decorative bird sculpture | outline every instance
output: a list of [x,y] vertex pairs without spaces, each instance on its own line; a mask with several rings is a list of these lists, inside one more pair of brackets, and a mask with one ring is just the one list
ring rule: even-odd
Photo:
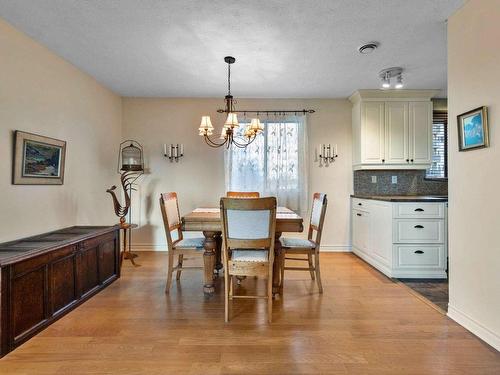
[[114,185],[110,188],[105,191],[112,196],[115,213],[120,219],[120,226],[122,227],[126,226],[125,222],[127,222],[125,218],[129,211],[131,201],[129,192],[132,190],[132,186],[133,182],[137,179],[138,173],[134,171],[126,171],[121,174],[120,179],[124,194],[125,200],[124,206],[120,203],[115,193],[116,186]]

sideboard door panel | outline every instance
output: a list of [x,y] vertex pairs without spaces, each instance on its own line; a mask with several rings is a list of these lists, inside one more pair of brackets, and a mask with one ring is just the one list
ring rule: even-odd
[[103,283],[115,275],[118,272],[115,268],[116,264],[115,253],[115,241],[111,240],[104,243],[100,245],[99,250],[99,270],[100,282]]
[[75,255],[71,255],[62,259],[58,260],[52,264],[52,279],[51,292],[53,313],[56,314],[69,305],[77,299],[75,280]]
[[46,303],[47,298],[46,294],[47,286],[46,267],[41,267],[19,276],[12,280],[12,314],[13,334],[15,341],[22,335],[27,333],[45,320],[47,308]]
[[78,278],[80,287],[80,295],[84,295],[88,292],[94,288],[99,285],[98,274],[98,247],[87,249],[81,251],[77,265]]

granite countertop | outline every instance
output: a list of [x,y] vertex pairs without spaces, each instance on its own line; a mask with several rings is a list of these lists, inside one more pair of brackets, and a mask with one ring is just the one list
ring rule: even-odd
[[351,197],[361,199],[367,199],[383,201],[392,202],[448,202],[448,196],[420,195],[370,195],[352,194]]

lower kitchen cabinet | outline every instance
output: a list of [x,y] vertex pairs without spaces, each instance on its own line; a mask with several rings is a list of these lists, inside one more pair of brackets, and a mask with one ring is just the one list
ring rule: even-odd
[[447,250],[447,217],[446,202],[395,202],[366,199],[352,198],[352,247],[354,253],[388,276],[395,278],[447,278],[446,268]]

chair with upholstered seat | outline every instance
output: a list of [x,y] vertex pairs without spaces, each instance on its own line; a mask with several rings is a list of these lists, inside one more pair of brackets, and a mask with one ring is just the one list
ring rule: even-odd
[[243,192],[233,191],[229,191],[226,193],[226,197],[231,198],[258,198],[260,197],[260,193],[258,192]]
[[[266,298],[268,305],[268,321],[272,322],[272,288],[276,215],[276,197],[254,198],[244,199],[222,198],[220,203],[221,209],[223,241],[223,260],[225,272],[225,321],[229,322],[229,301],[238,298]],[[242,277],[244,276],[255,276],[267,279],[267,295],[234,295],[233,290],[233,277]]]
[[[168,266],[166,288],[167,295],[170,290],[173,272],[177,270],[176,280],[180,280],[182,270],[187,269],[200,269],[204,267],[183,267],[184,256],[186,252],[194,250],[203,250],[204,246],[204,237],[194,238],[184,238],[181,228],[181,221],[179,211],[177,195],[174,191],[169,193],[162,193],[160,197],[160,204],[164,225],[168,249]],[[177,256],[177,265],[174,267],[174,262],[175,256]]]
[[[281,267],[281,289],[283,286],[284,274],[285,270],[302,271],[309,271],[312,279],[317,281],[320,293],[322,293],[323,289],[321,280],[319,258],[319,254],[321,238],[324,221],[327,205],[327,199],[326,194],[319,193],[315,193],[313,197],[313,202],[307,239],[291,238],[285,237],[280,239],[282,250],[281,254],[282,258]],[[285,260],[304,261],[308,261],[308,267],[286,267]],[[307,258],[295,257],[286,257],[291,254],[296,255],[307,255]],[[314,231],[316,234],[313,240]],[[314,265],[313,263],[314,256]]]

